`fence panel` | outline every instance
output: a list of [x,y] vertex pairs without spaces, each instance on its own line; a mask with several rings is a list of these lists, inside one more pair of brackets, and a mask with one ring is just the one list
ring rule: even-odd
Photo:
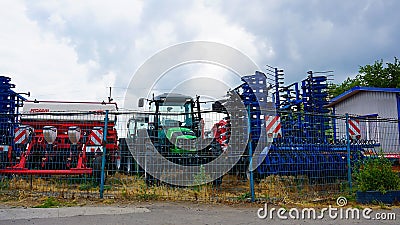
[[24,114],[19,115],[18,123],[10,125],[7,129],[11,131],[9,137],[2,144],[8,147],[8,152],[2,152],[0,172],[2,176],[2,182],[12,190],[29,190],[40,193],[46,193],[50,195],[60,195],[64,197],[80,195],[98,195],[98,185],[100,181],[101,167],[101,158],[104,148],[108,148],[107,161],[107,169],[115,168],[115,155],[118,151],[117,135],[114,125],[115,121],[109,120],[110,131],[107,135],[107,143],[103,142],[102,135],[104,133],[105,117],[104,113],[96,112],[75,113],[61,112],[59,113],[46,113]]
[[[147,200],[152,199],[212,201],[240,201],[250,199],[252,187],[256,198],[265,201],[293,201],[328,197],[349,190],[348,158],[351,166],[358,160],[381,151],[391,154],[398,164],[399,147],[398,120],[363,118],[350,115],[349,120],[358,120],[359,134],[351,135],[350,122],[346,123],[346,116],[332,116],[294,112],[279,112],[279,118],[262,117],[262,122],[246,121],[245,112],[234,112],[235,116],[209,111],[201,113],[201,121],[198,114],[192,114],[196,122],[192,124],[188,115],[176,113],[160,114],[156,120],[154,114],[134,112],[109,112],[106,118],[105,112],[84,112],[74,113],[68,112],[23,114],[18,115],[2,114],[0,118],[17,117],[16,123],[2,123],[0,150],[0,190],[4,193],[28,192],[33,194],[64,197],[64,198],[79,197],[129,199]],[[255,183],[250,183],[250,162],[249,147],[252,142],[253,159],[257,165],[253,173]],[[254,126],[262,127],[257,137],[250,131]],[[105,151],[104,179],[102,183],[102,156]],[[254,150],[263,149],[262,154]]]

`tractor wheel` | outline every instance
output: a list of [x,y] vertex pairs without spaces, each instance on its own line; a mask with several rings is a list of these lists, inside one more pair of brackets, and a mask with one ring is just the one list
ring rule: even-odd
[[203,148],[202,153],[201,155],[203,159],[203,164],[208,163],[212,161],[218,157],[222,152],[222,149],[219,143],[215,141],[214,141],[204,149]]
[[120,146],[119,144],[120,150],[119,148],[121,158],[121,162],[119,170],[129,175],[132,175],[135,171],[134,172],[135,168],[134,169],[135,163],[132,154],[129,150],[127,142],[125,138],[121,138],[120,141]]
[[156,186],[160,185],[160,181],[149,174],[146,174],[146,176],[145,181],[147,186]]
[[[95,156],[94,160],[93,158],[93,163],[92,167],[93,171],[93,178],[94,178],[96,183],[100,185],[101,183],[101,177],[102,161],[102,157],[100,154],[99,156]],[[106,175],[106,173],[103,174]]]
[[214,187],[218,187],[221,186],[223,178],[223,176],[222,176],[218,178],[213,181],[212,183]]
[[132,156],[126,156],[122,159],[124,159],[122,164],[123,170],[126,174],[131,175],[135,172],[134,164],[134,160]]
[[113,176],[118,170],[118,168],[115,161],[114,162],[110,160],[106,160],[109,162],[107,163],[106,164],[106,169],[105,174],[107,174],[111,176]]

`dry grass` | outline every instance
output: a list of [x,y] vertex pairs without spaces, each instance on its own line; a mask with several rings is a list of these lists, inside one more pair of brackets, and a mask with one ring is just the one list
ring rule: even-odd
[[[62,176],[44,177],[17,176],[11,179],[3,178],[0,182],[0,201],[8,203],[13,202],[18,205],[33,206],[39,202],[45,201],[49,197],[54,197],[61,201],[60,205],[77,204],[88,204],[84,202],[88,200],[107,204],[115,202],[128,201],[148,201],[157,200],[180,201],[180,200],[202,202],[210,203],[215,202],[246,202],[249,198],[249,181],[241,179],[233,175],[224,175],[222,185],[216,188],[211,185],[205,185],[193,187],[174,187],[167,185],[147,186],[143,178],[139,176],[131,176],[124,174],[117,173],[108,177],[104,187],[104,195],[106,200],[99,200],[99,187],[92,178],[79,176],[71,177]],[[337,187],[331,187],[319,185],[310,185],[307,177],[275,176],[270,176],[255,184],[255,194],[258,200],[280,204],[312,203],[320,200],[331,199],[331,194],[326,197],[321,197],[319,189],[326,190],[332,189],[338,191]]]
[[292,176],[283,176],[271,175],[264,179],[255,187],[256,191],[256,195],[262,197],[267,201],[277,203],[288,203],[292,204],[303,203],[320,203],[330,201],[339,193],[340,188],[340,184],[325,184],[311,183],[306,176],[300,176],[296,177]]

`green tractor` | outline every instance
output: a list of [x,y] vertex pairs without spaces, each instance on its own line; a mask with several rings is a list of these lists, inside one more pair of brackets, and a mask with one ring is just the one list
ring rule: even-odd
[[[153,144],[162,155],[172,162],[183,165],[199,165],[207,163],[211,161],[220,155],[222,151],[220,144],[214,138],[205,138],[202,129],[200,105],[199,96],[195,100],[190,96],[174,93],[165,93],[148,100],[151,114],[148,118],[148,125],[147,130]],[[139,101],[139,107],[143,107],[145,101],[142,97]]]
[[[216,158],[222,153],[222,149],[219,143],[212,137],[204,137],[204,128],[203,128],[199,97],[196,97],[196,100],[189,96],[173,93],[166,93],[154,97],[148,101],[150,112],[145,114],[141,120],[146,122],[145,129],[151,140],[152,144],[163,157],[176,164],[187,166],[199,166],[210,162]],[[217,186],[222,182],[222,178],[219,178],[212,183]],[[138,105],[140,107],[144,107],[145,99],[141,98]],[[152,177],[147,174],[147,181],[155,181]],[[131,121],[132,125],[138,121]]]

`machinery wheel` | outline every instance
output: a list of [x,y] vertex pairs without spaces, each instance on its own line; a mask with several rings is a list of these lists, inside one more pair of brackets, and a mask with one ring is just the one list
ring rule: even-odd
[[107,171],[106,169],[105,174],[111,175],[111,176],[115,174],[118,170],[118,168],[115,161],[114,162],[110,160],[105,160],[109,162],[107,164],[106,162],[106,167]]
[[202,163],[200,164],[205,164],[210,162],[215,159],[222,153],[222,149],[219,143],[215,141],[211,142],[206,148],[202,149],[200,156],[202,159]]
[[120,163],[121,162],[119,170],[129,175],[134,173],[134,160],[132,155],[131,152],[130,152],[125,138],[121,138],[120,141],[120,146],[119,144],[120,150],[119,148],[121,159]]
[[223,178],[223,176],[222,176],[218,178],[213,181],[212,183],[214,187],[218,187],[221,186]]
[[124,159],[122,166],[123,166],[123,171],[128,174],[130,175],[134,173],[134,166],[133,161],[134,163],[133,157],[129,156],[126,156]]
[[146,176],[145,181],[147,186],[149,186],[160,185],[160,181],[149,174],[146,174]]
[[[96,183],[100,185],[101,183],[101,174],[102,160],[102,156],[100,155],[94,157],[93,162],[92,168],[93,170],[93,178],[94,178]],[[105,175],[107,174],[105,173],[104,173]]]
[[[200,164],[205,164],[210,162],[214,160],[222,154],[222,149],[220,144],[214,140],[211,144],[206,147],[203,151],[202,157],[202,163]],[[215,187],[217,187],[221,186],[223,180],[223,176],[220,177],[212,181],[212,185]]]

